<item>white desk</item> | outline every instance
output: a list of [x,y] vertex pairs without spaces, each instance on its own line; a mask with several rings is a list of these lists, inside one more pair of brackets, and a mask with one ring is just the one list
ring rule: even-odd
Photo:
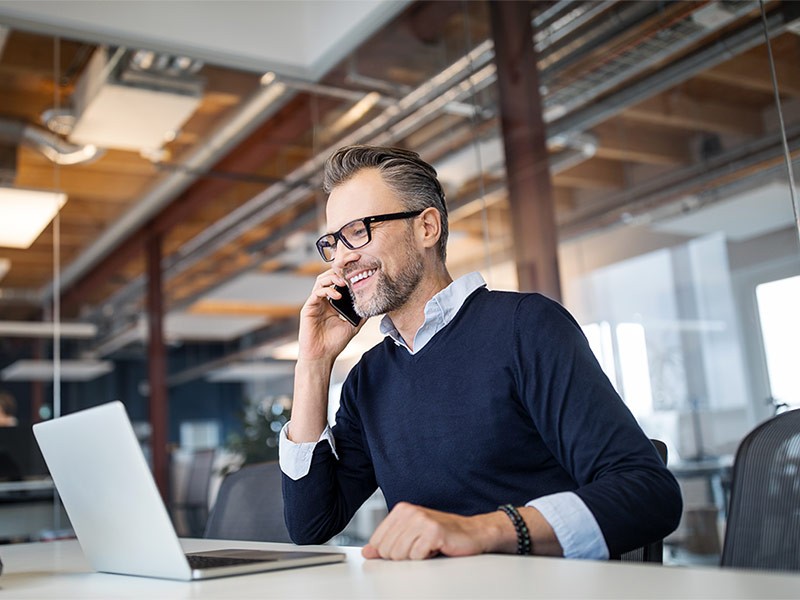
[[[364,561],[358,548],[344,548],[348,556],[344,563],[189,583],[105,574],[91,573],[76,541],[1,546],[0,551],[5,568],[0,580],[0,598],[156,598],[160,599],[195,598],[298,598],[320,600],[335,598],[393,599],[544,598],[678,598],[682,599],[699,598],[800,598],[800,575],[768,574],[707,568],[668,567],[500,555],[488,555],[464,558],[441,558],[420,562]],[[184,540],[186,551],[224,547],[281,548],[287,545],[203,540]]]

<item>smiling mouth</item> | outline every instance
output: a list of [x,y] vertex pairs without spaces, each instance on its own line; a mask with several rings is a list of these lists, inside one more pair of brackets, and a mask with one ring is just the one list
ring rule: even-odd
[[351,286],[355,285],[357,283],[374,275],[377,269],[368,269],[370,270],[362,271],[348,279]]

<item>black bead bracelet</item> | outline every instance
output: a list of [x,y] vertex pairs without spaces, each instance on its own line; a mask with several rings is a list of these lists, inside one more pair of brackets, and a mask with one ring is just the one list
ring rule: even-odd
[[517,554],[522,555],[529,555],[533,553],[532,544],[528,528],[524,520],[516,508],[510,504],[498,506],[498,510],[503,511],[511,520],[516,532],[517,538]]

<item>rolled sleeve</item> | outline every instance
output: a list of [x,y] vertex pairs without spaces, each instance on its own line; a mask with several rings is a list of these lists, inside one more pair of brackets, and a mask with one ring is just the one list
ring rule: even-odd
[[295,481],[309,474],[314,448],[323,440],[327,440],[331,447],[334,456],[338,459],[336,452],[335,443],[330,427],[326,426],[317,442],[308,442],[296,443],[288,438],[288,431],[291,421],[288,421],[281,430],[279,438],[279,464],[282,472]]
[[608,548],[601,530],[595,518],[584,502],[575,494],[571,492],[562,492],[541,497],[531,501],[526,504],[538,510],[553,529],[566,558],[577,558],[607,560],[609,556]]

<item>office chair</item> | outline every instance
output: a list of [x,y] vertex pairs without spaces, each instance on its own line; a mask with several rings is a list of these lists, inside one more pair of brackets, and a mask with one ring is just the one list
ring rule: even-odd
[[217,539],[282,542],[291,542],[284,520],[280,464],[276,461],[248,465],[226,476],[222,483],[203,537]]
[[775,416],[754,429],[741,442],[734,462],[728,518],[720,566],[767,570],[800,571],[800,408]]
[[[663,563],[663,540],[662,539],[631,551],[622,554],[618,559],[625,562],[632,562]],[[667,446],[662,440],[652,439],[651,440],[664,464],[667,465]]]
[[215,449],[200,449],[193,452],[189,466],[186,486],[180,499],[172,506],[184,516],[187,531],[184,535],[191,537],[200,537],[205,529],[208,516],[208,503],[210,482],[215,454]]

